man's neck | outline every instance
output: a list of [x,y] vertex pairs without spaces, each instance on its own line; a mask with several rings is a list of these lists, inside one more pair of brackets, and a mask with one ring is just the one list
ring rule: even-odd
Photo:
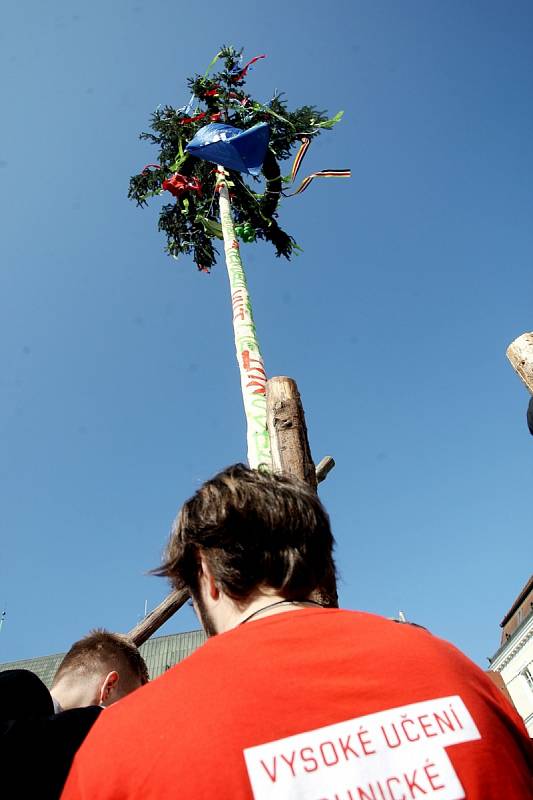
[[297,601],[288,600],[277,593],[262,593],[254,596],[252,600],[244,605],[231,601],[227,603],[221,616],[219,629],[220,633],[227,631],[253,619],[262,619],[266,617],[280,614],[308,607],[311,601],[307,600]]
[[97,704],[91,693],[91,697],[85,687],[81,692],[78,688],[58,683],[57,687],[52,688],[51,693],[54,705],[58,704],[61,710],[67,710]]
[[52,699],[54,707],[54,713],[57,714],[62,712],[65,710],[54,695],[52,695]]
[[320,604],[313,600],[295,601],[283,599],[262,607],[261,607],[247,615],[239,624],[241,625],[259,616],[264,617],[271,615],[275,615],[287,611],[298,610],[313,605],[317,606]]

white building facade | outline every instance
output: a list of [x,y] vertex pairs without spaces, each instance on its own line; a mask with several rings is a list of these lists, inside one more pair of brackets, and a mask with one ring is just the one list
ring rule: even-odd
[[530,736],[533,737],[533,576],[528,582],[501,623],[502,630],[502,644],[490,661],[490,670],[500,674],[518,712],[523,718]]

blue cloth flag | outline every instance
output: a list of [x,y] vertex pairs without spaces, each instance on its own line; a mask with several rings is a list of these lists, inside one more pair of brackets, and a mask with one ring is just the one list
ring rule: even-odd
[[248,173],[256,177],[260,172],[266,155],[270,131],[268,123],[260,123],[244,131],[229,125],[221,123],[210,123],[200,129],[185,148],[189,153],[203,160],[217,164],[229,169]]

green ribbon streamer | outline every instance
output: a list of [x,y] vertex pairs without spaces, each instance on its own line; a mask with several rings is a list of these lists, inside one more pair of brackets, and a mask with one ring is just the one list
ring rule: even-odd
[[330,119],[320,123],[313,123],[313,126],[319,128],[332,129],[334,125],[338,123],[342,118],[345,112],[341,110],[335,116]]
[[206,71],[203,77],[206,78],[212,68],[221,56],[223,52],[219,51],[212,60],[208,66]]

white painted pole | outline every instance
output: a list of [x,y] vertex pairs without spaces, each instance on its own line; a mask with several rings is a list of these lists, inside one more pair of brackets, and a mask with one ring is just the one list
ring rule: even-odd
[[217,170],[221,223],[224,241],[224,247],[231,294],[234,333],[237,359],[239,367],[243,400],[247,424],[247,446],[249,467],[256,469],[261,468],[270,470],[272,466],[270,439],[267,427],[266,398],[266,385],[267,377],[257,337],[246,279],[240,255],[240,250],[232,219],[229,193],[224,170],[219,166]]

